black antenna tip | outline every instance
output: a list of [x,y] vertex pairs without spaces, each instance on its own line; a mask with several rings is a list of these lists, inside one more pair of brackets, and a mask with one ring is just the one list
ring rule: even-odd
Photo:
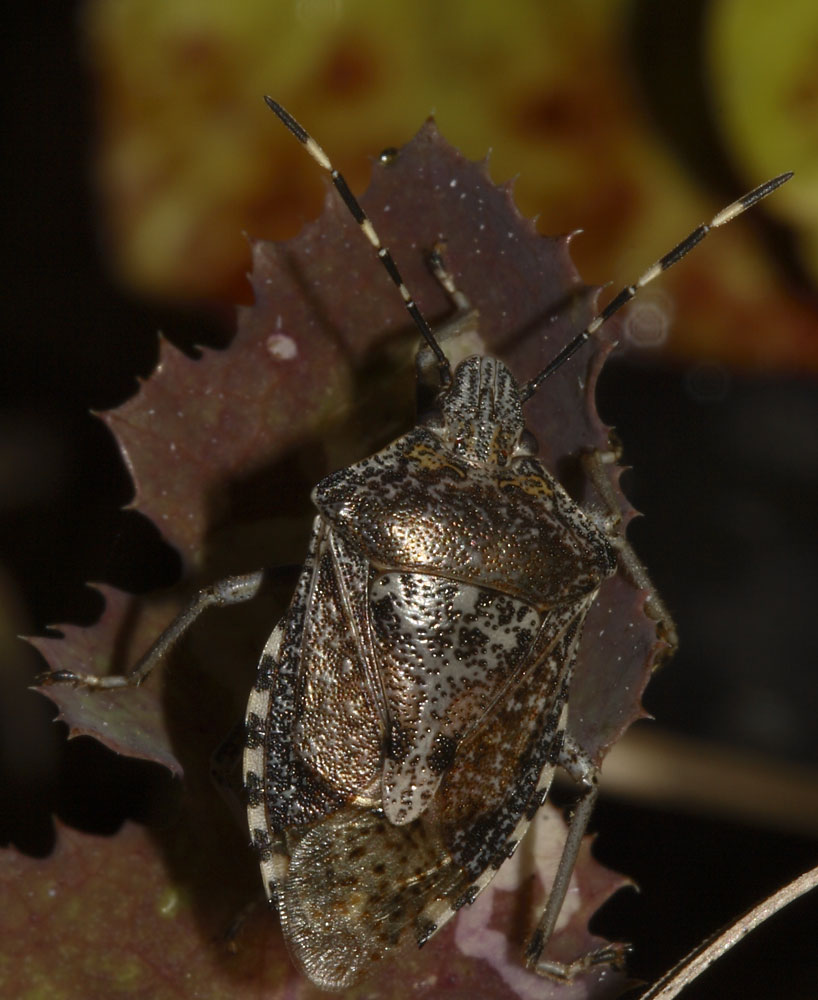
[[276,115],[280,120],[295,136],[299,141],[306,144],[310,138],[303,128],[284,107],[267,94],[264,98],[266,104]]
[[750,207],[767,196],[779,187],[791,179],[794,174],[793,170],[781,174],[767,181],[759,186],[739,200],[739,204],[745,209]]

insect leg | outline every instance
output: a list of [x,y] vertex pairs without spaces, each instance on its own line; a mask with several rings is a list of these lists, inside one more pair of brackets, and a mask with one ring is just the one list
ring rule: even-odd
[[616,549],[625,574],[636,587],[646,592],[645,610],[649,617],[656,622],[659,635],[668,645],[668,654],[672,654],[679,646],[678,634],[670,612],[655,587],[645,567],[623,534],[614,530],[621,521],[621,511],[606,466],[617,460],[617,456],[612,452],[595,451],[584,454],[582,458],[584,470],[609,510],[609,539]]
[[539,974],[562,980],[570,980],[578,973],[598,964],[605,963],[621,965],[624,958],[623,946],[612,945],[584,955],[569,964],[542,959],[542,953],[552,935],[564,902],[583,838],[598,795],[598,769],[583,750],[566,734],[558,763],[572,778],[584,787],[573,811],[564,847],[543,913],[526,949],[525,961],[527,966]]
[[[457,288],[453,277],[446,267],[443,256],[446,242],[438,241],[428,255],[427,262],[432,273],[455,307],[456,312],[435,329],[436,341],[445,348],[453,368],[468,356],[487,354],[487,347],[480,333],[478,311],[471,304],[466,295]],[[422,345],[417,353],[416,368],[416,405],[418,416],[422,415],[436,404],[440,391],[440,385],[435,358],[428,346]]]
[[428,257],[428,264],[434,276],[447,293],[459,312],[466,313],[472,309],[470,303],[465,294],[459,291],[450,272],[446,268],[443,255],[446,243],[438,240]]
[[206,609],[212,606],[221,607],[244,602],[253,598],[258,594],[264,577],[264,571],[257,571],[246,575],[229,577],[201,589],[154,642],[130,672],[126,674],[101,676],[64,670],[50,671],[39,676],[36,680],[37,685],[68,682],[78,686],[107,689],[140,685],[169,651]]

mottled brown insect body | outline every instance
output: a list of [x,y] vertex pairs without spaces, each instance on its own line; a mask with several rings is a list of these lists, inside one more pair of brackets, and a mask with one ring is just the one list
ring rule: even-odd
[[290,610],[267,644],[247,713],[248,746],[245,756],[250,825],[271,899],[275,899],[293,954],[315,983],[343,988],[409,930],[419,944],[478,893],[513,849],[548,790],[554,766],[562,761],[566,699],[584,619],[603,579],[616,571],[616,555],[606,535],[573,501],[531,453],[521,413],[521,392],[506,366],[494,359],[473,357],[462,363],[440,396],[438,413],[376,455],[324,479],[312,493],[317,510],[311,548]]
[[[244,759],[249,824],[270,901],[276,903],[293,957],[314,983],[332,990],[346,987],[406,936],[421,945],[461,907],[473,902],[517,844],[547,794],[556,765],[584,785],[544,912],[529,941],[525,962],[539,972],[568,977],[598,961],[621,962],[622,949],[606,948],[566,965],[541,960],[554,929],[597,791],[597,766],[566,734],[569,689],[583,625],[603,581],[621,567],[646,594],[646,605],[671,650],[677,644],[673,622],[618,527],[620,515],[604,465],[612,455],[588,454],[586,470],[609,509],[594,522],[535,458],[536,444],[524,428],[523,403],[643,286],[674,264],[716,227],[725,224],[789,178],[784,174],[755,189],[699,227],[621,292],[530,381],[521,387],[500,360],[473,355],[452,371],[448,360],[369,219],[321,147],[281,105],[266,97],[268,105],[325,170],[397,287],[426,345],[419,369],[419,398],[430,395],[429,371],[437,369],[436,406],[424,422],[377,454],[321,481],[312,494],[317,511],[310,549],[290,610],[268,640],[247,709],[247,746]],[[431,267],[458,310],[451,327],[476,329],[477,318],[434,250]]]

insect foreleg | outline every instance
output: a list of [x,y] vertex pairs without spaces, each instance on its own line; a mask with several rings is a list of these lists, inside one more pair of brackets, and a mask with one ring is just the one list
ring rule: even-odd
[[434,277],[443,288],[460,313],[465,313],[472,310],[472,306],[464,293],[457,288],[453,277],[446,266],[443,255],[445,248],[445,242],[441,240],[436,243],[428,258],[428,263]]
[[246,575],[229,577],[201,589],[159,636],[130,672],[126,674],[100,676],[64,670],[52,671],[39,676],[36,683],[40,685],[67,682],[80,686],[107,689],[138,686],[144,681],[161,660],[207,608],[214,606],[221,607],[241,603],[254,598],[258,593],[264,577],[264,571],[257,571]]
[[[455,313],[435,328],[435,339],[446,349],[447,355],[454,366],[467,357],[474,354],[483,355],[488,350],[480,333],[478,312],[472,305],[464,293],[457,288],[453,276],[447,268],[443,256],[445,243],[439,240],[427,257],[427,263],[431,272],[455,308]],[[436,403],[440,390],[437,364],[434,355],[427,346],[421,346],[416,355],[416,394],[418,414],[423,414]]]

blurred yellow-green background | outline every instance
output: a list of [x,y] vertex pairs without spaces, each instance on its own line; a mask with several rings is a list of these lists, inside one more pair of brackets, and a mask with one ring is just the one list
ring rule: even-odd
[[[792,168],[798,177],[763,210],[786,232],[786,249],[807,275],[815,275],[818,216],[818,82],[814,56],[818,17],[808,3],[790,3],[784,11],[759,2],[656,4],[612,0],[415,3],[376,3],[369,0],[307,0],[303,2],[181,3],[158,0],[100,0],[86,4],[80,22],[98,129],[96,177],[112,266],[122,283],[144,295],[179,297],[240,296],[248,257],[240,232],[277,237],[292,232],[316,210],[320,178],[258,100],[267,91],[293,111],[332,153],[357,190],[364,188],[372,155],[408,139],[431,112],[450,141],[474,159],[491,153],[493,174],[500,180],[519,175],[515,195],[524,214],[539,215],[544,232],[586,230],[574,253],[590,280],[625,282],[717,207],[770,176]],[[663,284],[675,313],[669,348],[678,354],[745,364],[817,364],[812,318],[782,287],[785,250],[768,235],[768,258],[744,231],[726,234]]]

